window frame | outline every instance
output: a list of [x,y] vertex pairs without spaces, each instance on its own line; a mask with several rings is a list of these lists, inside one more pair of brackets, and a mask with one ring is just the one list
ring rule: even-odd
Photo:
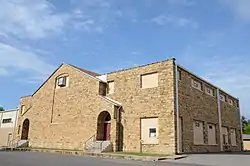
[[[207,86],[205,86],[205,93],[211,96],[214,96],[214,89]],[[208,90],[210,91],[212,92],[208,92]]]
[[182,80],[182,74],[181,70],[178,69],[177,72],[177,80],[180,81]]
[[[148,89],[155,88],[159,87],[159,72],[152,72],[148,73],[142,74],[140,76],[140,89]],[[151,75],[153,75],[156,74],[157,76],[157,85],[156,86],[144,87],[143,86],[143,77]]]
[[[207,144],[210,145],[218,145],[217,130],[216,124],[212,123],[207,123],[207,127],[208,125],[207,130],[207,142],[208,140]],[[211,144],[209,142],[209,137],[210,139],[209,134],[208,130],[209,132],[209,130],[213,130],[214,127],[214,134],[215,138],[213,139],[215,139],[215,143]],[[210,128],[211,127],[213,128]]]
[[[205,134],[204,129],[204,125],[205,125],[204,121],[193,119],[193,145],[206,145],[205,142],[204,136]],[[195,142],[195,128],[201,128],[202,127],[202,143],[199,143]],[[201,123],[202,125],[201,127],[200,125]],[[194,124],[195,122],[195,126]],[[197,125],[198,123],[199,125]]]
[[[149,138],[156,138],[157,137],[157,133],[156,129],[157,131],[156,127],[150,127],[149,130]],[[153,130],[154,130],[154,132],[150,132]],[[152,135],[153,134],[155,135]]]
[[[111,94],[115,93],[115,81],[113,80],[109,81],[107,81],[107,92],[105,93],[110,94]],[[113,83],[113,89],[112,93],[110,93],[110,85],[109,87],[110,83]]]
[[228,99],[228,104],[232,106],[234,106],[234,102],[233,99],[229,98]]
[[[202,91],[202,82],[199,81],[195,79],[191,79],[191,84],[193,88],[198,90],[201,91]],[[195,84],[200,85],[198,87],[196,86],[195,85]]]
[[[220,94],[219,98],[220,96],[220,101],[226,102],[226,96],[224,94]],[[222,96],[223,96],[223,97],[222,98]]]
[[12,123],[12,118],[7,118],[2,120],[2,124],[5,124]]

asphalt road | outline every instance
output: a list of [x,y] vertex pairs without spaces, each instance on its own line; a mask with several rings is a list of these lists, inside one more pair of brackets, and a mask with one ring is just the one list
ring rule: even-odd
[[92,157],[72,156],[68,155],[64,155],[49,153],[27,152],[0,152],[0,166],[110,166],[114,165],[125,166],[200,166],[202,165],[190,164],[181,163],[169,162],[160,162],[162,161],[154,162],[148,162],[134,161],[124,160],[108,159]]
[[210,166],[250,166],[250,152],[241,152],[243,153],[238,153],[232,154],[234,153],[228,154],[200,154],[190,155],[186,158],[180,160],[172,161],[175,163],[194,164],[202,164]]

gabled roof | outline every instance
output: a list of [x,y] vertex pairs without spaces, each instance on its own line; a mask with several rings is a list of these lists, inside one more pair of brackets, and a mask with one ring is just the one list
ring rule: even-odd
[[79,70],[81,70],[81,71],[94,77],[102,75],[97,73],[81,68],[70,64],[68,64],[68,65],[73,67]]
[[55,68],[55,70],[43,83],[31,96],[32,96],[37,93],[42,86],[52,77],[52,74],[53,76],[60,67],[61,69],[61,66],[65,65],[75,69],[81,72],[90,77],[99,81],[103,82],[102,80],[96,77],[96,76],[100,76],[100,74],[90,71],[89,71],[85,69],[80,68],[73,65],[67,64],[62,63],[56,70]]

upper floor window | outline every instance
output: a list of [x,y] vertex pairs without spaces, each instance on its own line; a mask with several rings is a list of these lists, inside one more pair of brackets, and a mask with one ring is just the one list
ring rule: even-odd
[[208,87],[205,87],[205,93],[209,95],[214,96],[214,90]]
[[68,76],[61,76],[57,78],[56,84],[57,88],[66,87],[68,86],[69,80]]
[[23,114],[25,110],[25,105],[23,105],[22,104],[20,113]]
[[225,99],[225,95],[220,94],[220,100],[225,102],[226,100]]
[[141,87],[142,89],[149,88],[157,87],[158,85],[158,73],[149,73],[151,74],[147,74],[141,75]]
[[177,70],[177,80],[181,80],[182,79],[181,75],[181,71],[179,70]]
[[6,118],[8,119],[4,119],[3,118],[2,123],[11,123],[12,121],[12,119],[10,118]]
[[107,86],[108,90],[107,88],[107,94],[111,94],[114,93],[114,81],[109,81],[108,84],[108,88]]
[[103,82],[99,82],[99,95],[106,96],[107,92],[107,84]]
[[228,99],[228,103],[231,105],[233,105],[233,100],[232,99]]
[[192,79],[192,86],[197,89],[200,90],[202,90],[201,85],[201,83],[197,81]]

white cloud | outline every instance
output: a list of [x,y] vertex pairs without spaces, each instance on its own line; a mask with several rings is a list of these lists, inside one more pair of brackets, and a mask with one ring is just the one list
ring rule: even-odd
[[0,68],[0,76],[5,76],[9,74],[7,70],[3,68]]
[[168,3],[174,5],[188,6],[192,6],[196,5],[196,2],[195,1],[187,0],[168,0]]
[[1,58],[0,65],[0,74],[7,74],[10,72],[15,74],[19,74],[23,72],[28,73],[31,78],[44,78],[50,74],[53,70],[55,67],[44,61],[41,57],[42,56],[35,54],[37,53],[21,50],[12,46],[2,43],[0,43],[0,60]]
[[15,37],[24,38],[35,39],[40,38],[44,38],[57,33],[60,33],[65,25],[67,20],[68,20],[69,16],[68,14],[56,14],[54,6],[46,0],[0,0],[0,20],[1,24],[0,29],[0,34],[4,34],[8,36],[10,35]]
[[250,0],[220,0],[220,2],[231,10],[239,17],[244,20],[249,21],[250,21]]
[[139,55],[141,53],[138,51],[134,51],[130,53],[133,55]]
[[199,27],[198,23],[195,22],[189,19],[182,17],[175,16],[171,15],[160,15],[158,16],[157,16],[151,19],[151,22],[155,23],[159,25],[163,25],[172,24],[176,26],[183,27],[188,27],[196,29]]

